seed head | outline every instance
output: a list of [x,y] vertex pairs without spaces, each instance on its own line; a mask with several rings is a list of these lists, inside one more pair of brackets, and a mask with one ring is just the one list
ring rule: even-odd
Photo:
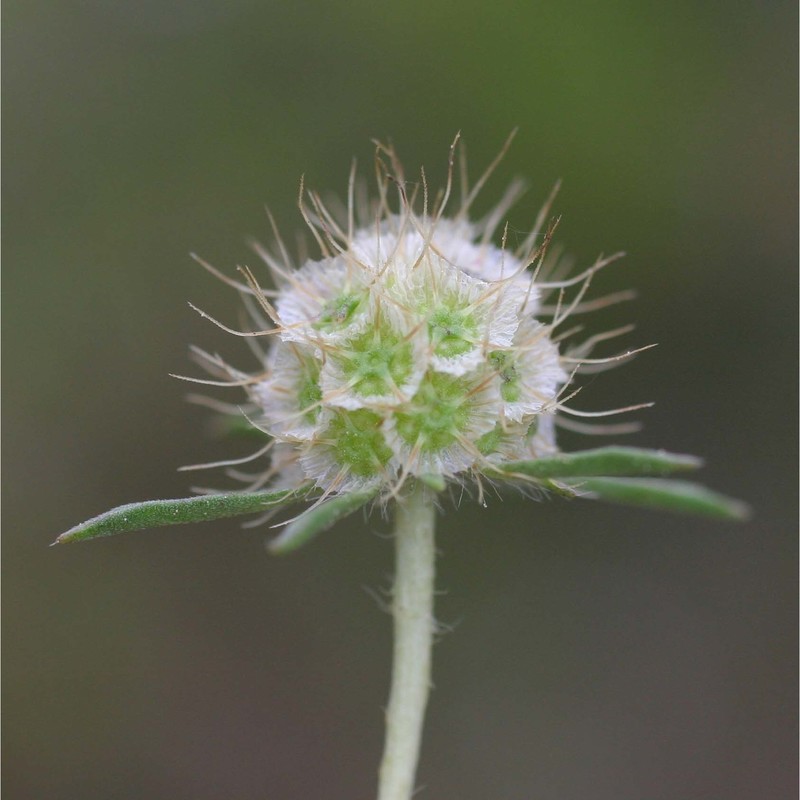
[[424,171],[417,182],[407,182],[393,148],[376,145],[377,197],[371,202],[351,171],[347,203],[338,212],[311,192],[309,209],[301,181],[299,208],[322,253],[316,260],[303,255],[295,266],[275,227],[275,250],[253,246],[270,270],[276,288],[263,289],[250,268],[239,268],[245,282],[236,281],[200,259],[199,264],[240,292],[254,330],[237,331],[196,310],[223,330],[246,339],[260,362],[255,372],[242,371],[195,347],[192,353],[215,379],[182,379],[246,391],[248,402],[240,406],[194,395],[193,400],[246,422],[248,431],[268,440],[253,454],[240,459],[188,466],[184,470],[224,467],[228,476],[245,484],[241,491],[196,490],[202,497],[128,504],[92,518],[61,535],[56,542],[78,541],[141,528],[262,512],[258,525],[288,503],[314,499],[313,505],[291,521],[269,547],[274,553],[293,551],[344,516],[374,500],[404,499],[403,484],[410,478],[420,499],[454,484],[475,484],[483,504],[485,478],[497,485],[526,486],[532,490],[733,519],[747,518],[747,506],[690,482],[663,480],[663,476],[699,467],[696,457],[630,447],[603,447],[569,453],[558,452],[556,426],[585,434],[620,434],[639,429],[637,424],[598,425],[595,419],[645,408],[649,403],[602,411],[583,411],[567,405],[581,389],[570,386],[577,375],[607,370],[653,345],[600,358],[591,356],[595,346],[632,330],[630,325],[570,343],[583,326],[562,327],[570,317],[633,297],[629,291],[585,300],[592,276],[623,254],[602,258],[573,277],[557,250],[549,246],[558,220],[545,225],[555,189],[521,243],[510,251],[506,224],[498,244],[492,241],[508,209],[521,193],[521,183],[513,182],[495,208],[483,220],[470,220],[471,205],[511,141],[471,188],[461,150],[461,200],[450,207],[457,137],[451,147],[446,185],[431,203]]
[[[595,343],[591,340],[561,356],[554,333],[570,314],[584,309],[583,295],[593,274],[612,259],[601,261],[573,280],[552,280],[563,271],[563,260],[549,245],[556,223],[545,226],[549,202],[520,246],[512,251],[506,246],[507,228],[499,244],[492,242],[504,215],[521,191],[515,182],[497,207],[481,221],[470,221],[470,207],[496,162],[470,190],[463,159],[460,202],[450,203],[457,137],[451,148],[447,184],[431,203],[424,171],[419,181],[407,182],[393,148],[377,145],[377,199],[367,201],[352,172],[346,206],[339,213],[327,207],[315,193],[300,192],[300,209],[321,250],[321,257],[294,266],[279,238],[274,252],[255,248],[268,265],[276,289],[264,290],[249,269],[243,270],[245,284],[222,277],[242,292],[258,331],[236,332],[255,342],[261,365],[255,375],[240,371],[197,351],[215,375],[245,389],[250,403],[244,410],[249,421],[271,439],[252,459],[270,457],[270,466],[257,474],[230,472],[256,489],[268,484],[290,488],[311,483],[327,495],[378,487],[394,494],[409,476],[445,481],[479,479],[501,461],[539,458],[556,452],[555,423],[564,411],[563,392]],[[543,303],[558,290],[554,306]]]

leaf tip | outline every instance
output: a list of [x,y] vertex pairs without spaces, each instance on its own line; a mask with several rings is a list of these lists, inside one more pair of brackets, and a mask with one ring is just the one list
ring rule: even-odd
[[[291,546],[287,546],[286,541],[290,540],[286,533],[286,528],[285,526],[283,531],[273,538],[265,540],[265,549],[270,555],[279,556],[285,555],[293,549]],[[283,525],[291,527],[292,521],[287,522]],[[298,518],[303,516],[302,512]]]
[[69,543],[75,540],[75,535],[79,530],[83,526],[79,525],[68,530],[57,536],[55,540],[51,542],[49,546],[52,547],[63,544]]
[[281,534],[273,539],[267,541],[265,546],[268,553],[273,556],[283,556],[295,549],[289,546],[287,547]]
[[683,470],[692,470],[699,469],[705,466],[705,461],[702,457],[688,454],[675,454],[662,450],[659,452],[666,458],[671,458],[676,468]]
[[727,518],[732,521],[741,522],[746,522],[753,518],[754,514],[754,510],[747,502],[725,497],[725,509]]

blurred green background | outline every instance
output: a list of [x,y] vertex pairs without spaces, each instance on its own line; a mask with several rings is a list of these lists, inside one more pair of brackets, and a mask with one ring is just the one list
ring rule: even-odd
[[[435,681],[419,777],[426,799],[589,798],[668,800],[695,797],[782,799],[795,792],[796,208],[796,8],[789,2],[496,2],[324,3],[9,0],[4,12],[5,432],[4,450],[5,784],[7,798],[368,798],[373,796],[388,682],[390,623],[374,597],[389,585],[392,550],[382,520],[340,525],[308,549],[280,561],[263,552],[266,530],[241,531],[236,521],[133,535],[81,546],[47,549],[55,534],[122,501],[187,494],[193,477],[174,472],[177,466],[242,451],[207,435],[208,414],[182,400],[187,388],[166,374],[191,371],[186,346],[193,342],[247,364],[247,349],[191,312],[186,299],[235,325],[238,297],[187,258],[194,250],[225,270],[256,261],[245,244],[248,235],[270,239],[262,204],[269,203],[288,238],[303,227],[294,206],[298,181],[341,194],[353,155],[370,171],[373,137],[392,137],[411,174],[423,163],[433,183],[442,180],[450,139],[462,129],[474,171],[491,159],[513,126],[521,132],[483,198],[485,210],[515,174],[528,178],[532,189],[511,215],[512,231],[525,231],[555,179],[562,178],[560,239],[584,265],[598,253],[626,249],[628,258],[596,281],[595,293],[636,286],[640,299],[596,316],[597,328],[637,322],[630,344],[661,343],[626,368],[600,376],[582,393],[582,408],[600,408],[656,399],[632,443],[707,456],[703,482],[752,502],[758,515],[741,527],[578,502],[493,501],[486,511],[469,501],[440,519],[439,619],[454,629],[435,648]],[[573,436],[568,448],[597,444]]]

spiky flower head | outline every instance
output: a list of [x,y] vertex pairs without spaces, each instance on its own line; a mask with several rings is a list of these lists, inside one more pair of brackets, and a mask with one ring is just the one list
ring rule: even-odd
[[[578,354],[560,354],[555,333],[569,315],[579,309],[592,274],[613,259],[601,260],[573,280],[544,279],[563,270],[563,260],[549,247],[555,224],[546,225],[549,201],[518,248],[507,248],[503,217],[522,189],[514,182],[496,208],[480,221],[469,218],[472,204],[499,158],[470,190],[462,160],[461,197],[454,201],[453,178],[457,138],[451,149],[447,183],[432,200],[424,174],[409,183],[392,147],[377,145],[377,198],[365,200],[352,171],[347,202],[339,215],[301,187],[300,208],[322,254],[294,266],[278,236],[274,252],[257,246],[277,289],[264,289],[250,269],[242,269],[246,283],[232,282],[243,293],[258,331],[236,332],[267,344],[258,350],[262,367],[253,375],[236,370],[209,356],[206,365],[233,384],[247,388],[247,420],[269,436],[269,468],[246,476],[251,490],[269,484],[287,489],[309,484],[327,495],[378,488],[393,494],[411,476],[439,485],[496,474],[498,463],[541,458],[556,453],[555,424],[564,407],[564,390],[594,342],[585,343]],[[558,289],[555,306],[543,302]],[[574,287],[573,295],[565,301],[564,289]]]
[[631,330],[629,326],[579,339],[582,325],[563,324],[573,316],[632,297],[628,291],[586,300],[592,276],[622,254],[601,259],[569,278],[570,265],[550,243],[558,220],[547,221],[555,189],[519,245],[509,249],[505,214],[521,193],[521,182],[513,182],[496,206],[482,220],[471,217],[473,203],[509,144],[471,187],[461,149],[459,192],[453,189],[458,136],[451,146],[446,186],[432,197],[423,170],[416,181],[407,181],[393,148],[378,143],[376,153],[377,193],[372,200],[352,169],[346,203],[326,206],[315,193],[300,192],[299,208],[320,249],[319,257],[293,262],[274,225],[275,248],[254,247],[269,269],[274,287],[265,288],[250,268],[239,268],[244,280],[234,279],[198,258],[211,273],[240,292],[250,319],[250,330],[236,330],[199,311],[223,330],[246,339],[259,361],[255,371],[241,370],[195,347],[193,356],[213,375],[212,379],[177,376],[193,382],[246,390],[246,402],[234,404],[194,394],[193,399],[228,415],[264,441],[252,456],[182,468],[221,468],[245,486],[234,491],[196,489],[200,497],[129,504],[92,518],[61,535],[57,542],[79,541],[142,528],[260,513],[253,526],[291,503],[314,500],[269,546],[273,553],[291,552],[344,516],[375,500],[405,499],[404,484],[410,480],[413,497],[453,485],[476,486],[482,503],[485,481],[564,495],[737,519],[747,516],[746,506],[690,482],[664,480],[663,476],[697,468],[701,462],[694,457],[631,447],[603,447],[569,453],[558,451],[556,427],[597,435],[635,431],[636,423],[606,424],[594,419],[635,410],[650,403],[603,411],[583,411],[569,404],[581,388],[571,386],[577,376],[609,369],[647,347],[593,358],[594,346]]

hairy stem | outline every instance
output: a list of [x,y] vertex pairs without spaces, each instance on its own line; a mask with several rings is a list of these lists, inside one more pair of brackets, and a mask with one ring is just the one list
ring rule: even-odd
[[432,492],[418,481],[414,490],[397,504],[395,527],[396,569],[393,591],[394,646],[391,691],[386,717],[386,741],[380,769],[378,800],[409,800],[413,792],[425,710],[430,686],[435,558],[434,534],[435,512]]

